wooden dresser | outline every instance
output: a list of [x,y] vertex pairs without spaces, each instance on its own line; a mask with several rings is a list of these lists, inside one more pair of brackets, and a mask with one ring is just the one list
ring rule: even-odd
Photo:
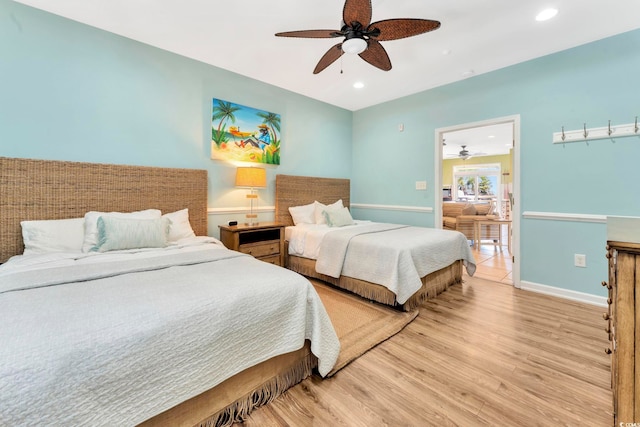
[[636,423],[640,421],[640,296],[636,300],[636,293],[640,293],[640,243],[631,243],[615,241],[607,241],[607,257],[609,261],[609,282],[602,283],[609,291],[608,310],[603,316],[607,323],[606,331],[609,335],[610,345],[606,350],[611,356],[611,367],[613,396],[614,426]]

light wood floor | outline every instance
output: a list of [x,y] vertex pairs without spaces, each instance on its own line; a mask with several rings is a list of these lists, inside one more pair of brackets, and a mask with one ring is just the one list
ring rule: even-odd
[[268,405],[256,410],[245,423],[246,426],[507,426],[609,426],[613,423],[610,384],[610,360],[603,350],[608,345],[600,308],[516,289],[505,284],[467,277],[465,284],[454,286],[433,301],[423,304],[418,317],[402,331],[360,357],[331,378],[324,380],[314,375],[291,389]]

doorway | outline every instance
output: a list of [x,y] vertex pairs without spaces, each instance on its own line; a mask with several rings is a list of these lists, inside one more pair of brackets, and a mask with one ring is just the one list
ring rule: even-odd
[[[473,251],[478,265],[477,276],[520,287],[519,239],[520,235],[519,207],[520,159],[520,116],[516,115],[436,129],[435,134],[435,173],[434,180],[436,192],[434,211],[435,228],[443,228],[443,203],[459,203],[472,204],[480,210],[489,208],[500,218],[508,220],[509,224],[490,225],[495,230],[501,230],[502,242],[494,234],[486,241],[473,242]],[[511,253],[508,251],[506,238],[510,240]],[[511,236],[507,228],[511,228]],[[450,228],[449,220],[446,227]]]

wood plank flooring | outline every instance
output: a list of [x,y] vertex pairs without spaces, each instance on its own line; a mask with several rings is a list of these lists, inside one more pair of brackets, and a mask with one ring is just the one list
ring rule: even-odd
[[248,426],[552,426],[611,426],[613,422],[610,383],[610,358],[603,352],[608,343],[601,308],[516,289],[509,285],[467,276],[464,284],[454,286],[434,300],[423,304],[418,317],[402,331],[351,363],[332,378],[324,380],[314,375],[291,389],[268,405],[254,411],[244,424]]

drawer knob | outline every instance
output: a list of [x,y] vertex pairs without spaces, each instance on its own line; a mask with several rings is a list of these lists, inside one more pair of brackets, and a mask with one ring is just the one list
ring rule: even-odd
[[609,298],[607,300],[608,305],[611,305],[612,304],[612,300],[613,299]]
[[608,252],[606,255],[606,258],[609,259],[613,256]]
[[606,354],[610,354],[612,353],[611,349],[607,347],[608,348],[604,348],[606,349],[604,350]]
[[610,318],[610,317],[609,313],[603,313],[603,319],[605,320],[609,320]]

